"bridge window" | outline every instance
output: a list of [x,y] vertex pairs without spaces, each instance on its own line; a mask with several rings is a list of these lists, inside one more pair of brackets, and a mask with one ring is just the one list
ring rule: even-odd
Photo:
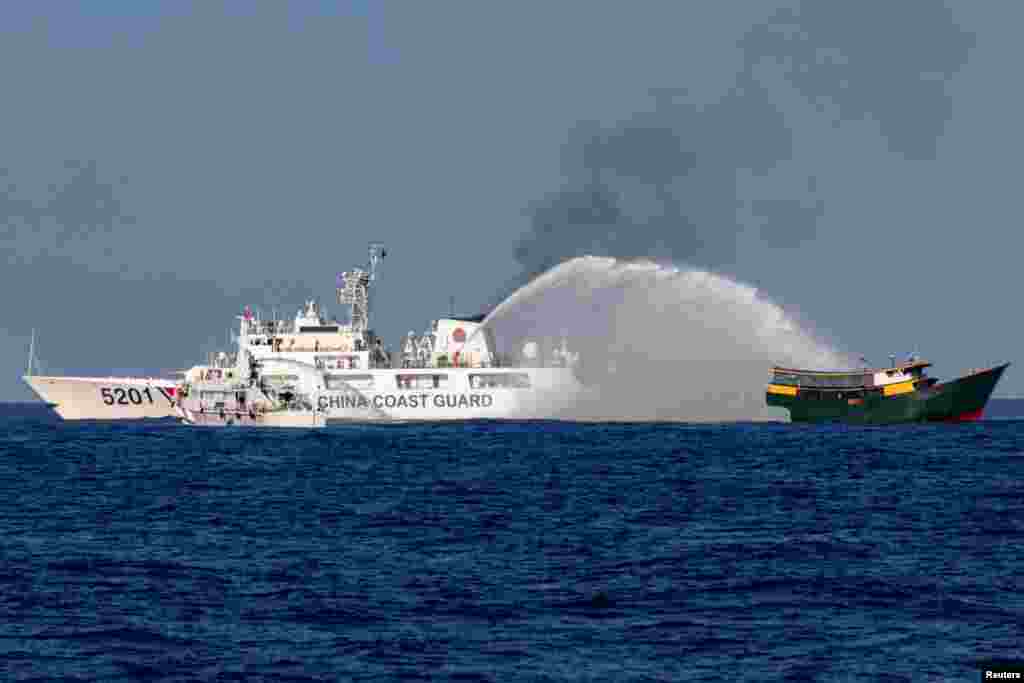
[[199,392],[200,399],[205,400],[225,400],[232,392],[220,391],[214,391],[208,390]]
[[447,374],[400,374],[395,376],[398,389],[415,389],[419,390],[447,388],[449,383]]
[[272,375],[264,375],[263,378],[267,384],[283,384],[298,381],[298,375],[276,374]]
[[531,384],[530,377],[527,373],[483,373],[479,374],[470,374],[470,382],[471,388],[477,389],[490,388],[530,388]]
[[315,357],[315,364],[318,369],[325,369],[329,370],[340,369],[360,369],[360,360],[359,356],[349,355],[333,355],[331,356],[319,356]]
[[370,388],[374,386],[374,379],[373,375],[367,374],[354,374],[350,375],[327,375],[325,378],[325,387],[332,390],[341,389],[345,389],[350,387],[359,389]]

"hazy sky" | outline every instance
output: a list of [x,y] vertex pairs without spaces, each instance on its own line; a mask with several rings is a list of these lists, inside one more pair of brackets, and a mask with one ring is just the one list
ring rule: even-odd
[[[3,255],[0,400],[31,397],[21,382],[31,327],[38,330],[38,354],[49,372],[157,371],[189,366],[221,344],[245,304],[294,312],[308,294],[332,305],[334,273],[363,261],[371,238],[389,246],[377,294],[376,328],[389,340],[423,327],[455,298],[459,312],[477,313],[534,272],[580,254],[641,257],[709,267],[756,285],[843,348],[879,362],[914,350],[934,360],[939,375],[1016,359],[1023,328],[1015,286],[1023,243],[1017,209],[1023,109],[1017,71],[1024,55],[1017,31],[1024,14],[1019,2],[749,1],[371,2],[34,2],[0,3],[0,251]],[[1010,368],[998,394],[1024,394],[1024,367]]]

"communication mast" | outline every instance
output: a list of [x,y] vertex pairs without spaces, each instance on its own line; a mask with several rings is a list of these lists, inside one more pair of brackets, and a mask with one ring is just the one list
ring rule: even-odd
[[27,376],[33,376],[34,356],[34,347],[35,331],[33,327],[30,342],[27,373]]
[[369,245],[369,262],[365,269],[359,267],[338,274],[336,283],[338,300],[340,304],[346,304],[350,306],[350,323],[353,333],[365,333],[369,327],[371,308],[371,284],[375,282],[379,261],[387,255],[382,244],[374,242]]

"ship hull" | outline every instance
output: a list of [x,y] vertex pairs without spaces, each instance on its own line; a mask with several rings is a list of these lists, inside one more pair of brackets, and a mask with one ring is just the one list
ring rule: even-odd
[[851,398],[852,392],[827,392],[831,396],[811,398],[798,392],[794,395],[769,392],[766,399],[769,406],[787,408],[791,421],[810,423],[835,422],[855,424],[888,424],[922,422],[965,422],[981,419],[986,405],[996,385],[1009,364],[1004,364],[950,381],[892,396],[870,395],[860,398]]
[[529,389],[502,387],[473,387],[469,378],[482,371],[470,369],[448,369],[446,386],[398,389],[394,384],[394,374],[385,372],[374,389],[331,391],[321,389],[313,399],[313,403],[331,422],[396,421],[439,421],[469,419],[536,419],[556,417],[576,400],[581,389],[570,369],[562,368],[532,368],[513,371],[529,378]]
[[[371,377],[378,390],[346,388],[335,392],[320,386],[310,395],[313,411],[271,411],[252,417],[247,410],[222,412],[210,406],[210,410],[188,409],[179,402],[178,385],[174,380],[155,378],[103,377],[24,376],[24,382],[64,420],[128,420],[178,418],[195,425],[210,426],[323,427],[329,422],[451,421],[481,419],[527,419],[555,417],[576,398],[580,386],[568,369],[528,369],[533,389],[475,388],[470,385],[470,375],[483,371],[463,368],[421,372],[429,376],[440,372],[451,384],[440,388],[400,389],[396,377],[413,371],[380,370],[354,374],[361,378]],[[336,377],[344,379],[348,373],[339,373]]]
[[201,427],[231,427],[235,426],[250,427],[294,428],[316,429],[327,426],[327,419],[322,413],[315,411],[284,411],[268,413],[252,414],[245,411],[213,412],[200,412],[183,409],[182,414],[183,420],[189,425]]
[[173,380],[156,378],[96,377],[71,377],[30,375],[22,378],[42,400],[50,404],[60,417],[66,420],[94,420],[155,419],[179,417],[174,403],[176,384]]
[[[579,396],[582,388],[568,368],[520,368],[508,370],[460,368],[403,370],[339,371],[329,376],[335,388],[323,387],[323,377],[307,366],[311,383],[302,394],[309,408],[302,410],[250,410],[253,403],[266,402],[256,394],[241,404],[235,396],[248,392],[244,385],[234,385],[232,390],[213,392],[211,385],[198,385],[190,390],[181,405],[182,416],[190,424],[214,426],[277,426],[320,427],[328,423],[427,422],[471,420],[513,420],[558,418]],[[474,381],[474,377],[495,379],[508,376],[523,378],[528,387],[490,386]],[[300,372],[300,363],[291,363],[292,372]]]

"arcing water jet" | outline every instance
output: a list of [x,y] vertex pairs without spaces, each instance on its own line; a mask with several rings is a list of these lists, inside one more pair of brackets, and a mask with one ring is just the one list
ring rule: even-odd
[[765,406],[764,390],[773,364],[810,368],[851,368],[851,360],[813,337],[780,308],[752,287],[704,270],[663,266],[647,261],[630,262],[588,256],[571,259],[540,275],[497,306],[484,322],[503,354],[518,355],[526,343],[536,342],[542,356],[549,357],[564,339],[571,351],[578,353],[577,376],[590,388],[585,397],[552,416],[566,419],[722,421],[781,419],[785,417]]

